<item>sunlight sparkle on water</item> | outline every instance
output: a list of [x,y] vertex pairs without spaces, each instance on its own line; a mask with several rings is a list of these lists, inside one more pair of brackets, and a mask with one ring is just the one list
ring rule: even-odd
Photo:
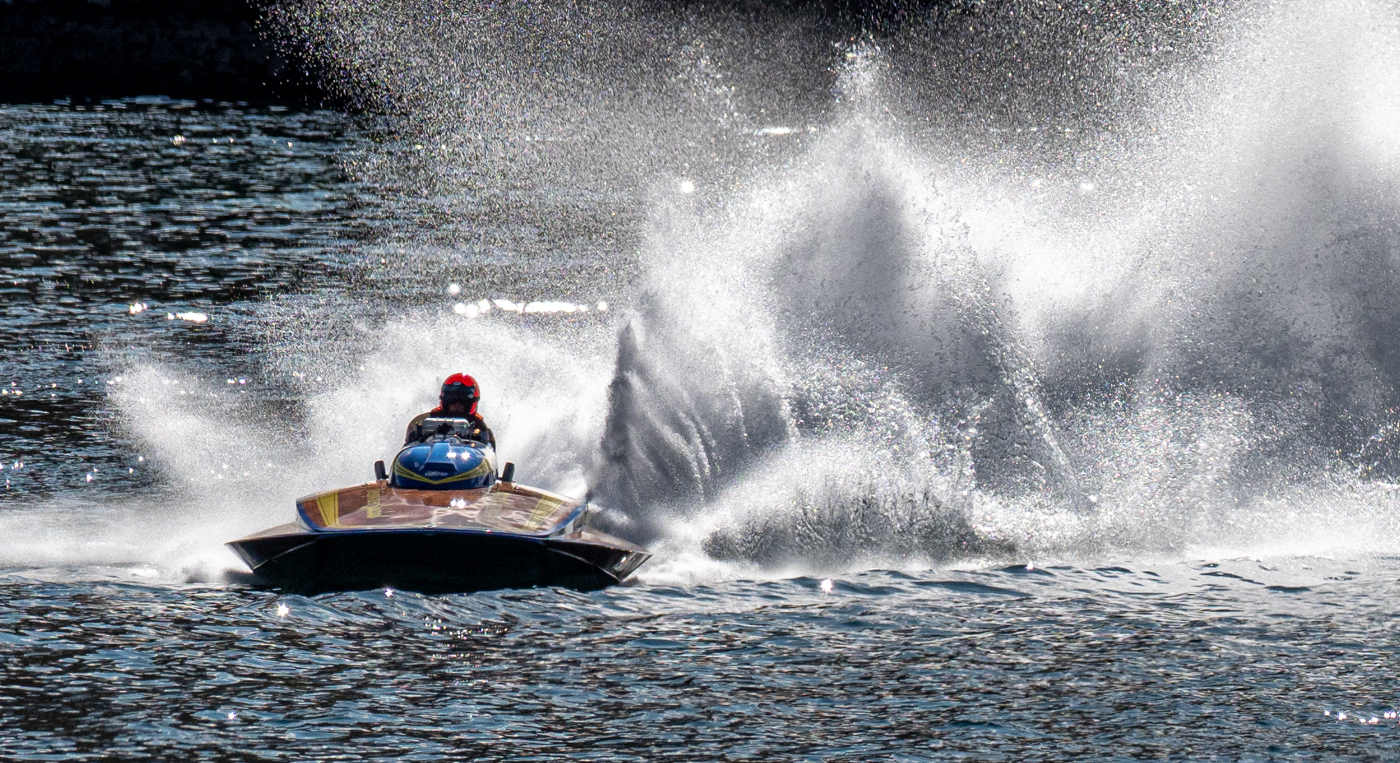
[[541,301],[537,302],[530,302],[524,307],[524,312],[529,313],[565,313],[586,312],[588,308],[583,305],[577,305],[572,303],[559,301]]
[[[487,312],[492,305],[503,312],[519,314],[565,314],[586,313],[590,311],[589,305],[557,300],[517,301],[506,298],[494,298],[488,301],[484,300],[473,305],[459,303],[453,306],[454,312],[471,317]],[[598,302],[598,311],[606,310],[606,303]]]

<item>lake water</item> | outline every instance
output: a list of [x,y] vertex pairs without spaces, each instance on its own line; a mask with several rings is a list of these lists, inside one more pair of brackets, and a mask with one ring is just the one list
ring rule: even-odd
[[1244,560],[1090,568],[1065,566],[930,572],[863,572],[838,576],[826,592],[815,577],[676,586],[648,582],[592,594],[539,590],[433,597],[384,591],[302,598],[229,587],[161,582],[158,570],[135,567],[55,569],[4,576],[4,756],[13,759],[102,759],[521,758],[786,760],[1155,758],[1372,760],[1388,758],[1400,747],[1391,661],[1395,640],[1396,559],[1357,560],[1291,559],[1279,564]]
[[[818,760],[1075,759],[1380,760],[1400,751],[1400,688],[1393,676],[1400,574],[1400,382],[1396,101],[1400,62],[1393,9],[1365,4],[1244,4],[1232,9],[979,15],[967,24],[912,23],[882,40],[824,39],[830,28],[781,13],[635,15],[618,5],[558,10],[559,37],[544,41],[501,23],[533,11],[509,3],[459,18],[346,5],[306,19],[317,43],[381,86],[387,115],[362,117],[155,98],[0,108],[0,757],[8,759],[547,759]],[[591,498],[608,527],[656,554],[626,585],[595,593],[545,589],[437,596],[390,590],[299,597],[253,588],[224,542],[291,519],[295,497],[370,479],[372,461],[392,456],[406,419],[432,406],[441,378],[463,370],[482,381],[484,414],[522,482]]]

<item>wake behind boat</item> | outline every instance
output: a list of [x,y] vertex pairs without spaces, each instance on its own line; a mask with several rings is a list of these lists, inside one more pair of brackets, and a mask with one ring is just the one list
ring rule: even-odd
[[622,581],[651,556],[645,549],[587,526],[593,508],[581,501],[513,482],[513,465],[508,464],[498,479],[493,449],[466,438],[467,420],[429,418],[420,424],[420,441],[406,446],[394,459],[391,476],[376,462],[377,481],[299,498],[296,520],[227,544],[247,563],[261,583],[292,592],[311,593],[387,587],[425,592],[457,592],[536,586],[560,586],[593,591]]

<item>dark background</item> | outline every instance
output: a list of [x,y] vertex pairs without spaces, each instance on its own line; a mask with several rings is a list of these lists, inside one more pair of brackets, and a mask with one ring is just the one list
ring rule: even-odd
[[153,95],[295,105],[327,105],[316,73],[308,71],[292,46],[277,43],[275,35],[264,34],[262,4],[256,0],[0,0],[0,102],[41,102],[69,98],[76,100]]
[[[336,74],[318,70],[315,57],[306,55],[306,43],[277,34],[266,12],[277,0],[0,0],[0,103],[47,102],[60,99],[87,100],[141,96],[223,100],[357,110],[335,87],[326,87]],[[975,13],[982,3],[964,1],[834,0],[745,0],[722,2],[713,4],[773,12],[812,15],[845,32],[880,32],[930,8],[954,8]]]

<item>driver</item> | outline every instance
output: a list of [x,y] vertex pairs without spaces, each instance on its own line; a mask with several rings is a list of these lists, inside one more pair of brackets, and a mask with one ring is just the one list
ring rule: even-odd
[[477,413],[477,407],[480,397],[479,386],[473,377],[467,374],[457,373],[444,380],[440,393],[439,406],[431,411],[418,415],[409,423],[405,439],[406,445],[420,439],[418,428],[426,418],[454,418],[467,419],[473,426],[469,433],[470,438],[484,443],[495,449],[494,434]]

